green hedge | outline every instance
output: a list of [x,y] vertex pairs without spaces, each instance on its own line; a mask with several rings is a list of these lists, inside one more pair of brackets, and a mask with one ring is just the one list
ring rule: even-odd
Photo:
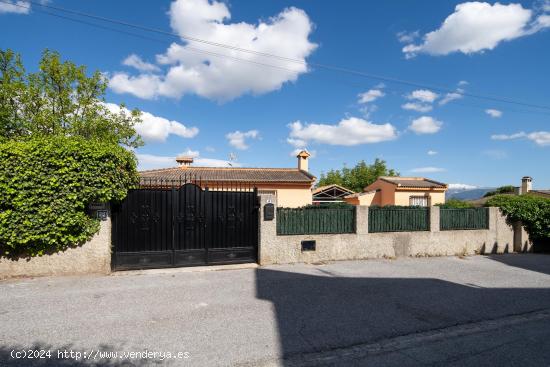
[[489,208],[464,208],[460,209],[446,208],[440,208],[440,230],[464,230],[485,229],[489,228]]
[[384,232],[419,231],[430,231],[430,209],[425,207],[410,207],[387,206],[383,207],[369,207],[368,222],[369,233]]
[[334,208],[318,206],[320,207],[286,208],[277,208],[277,235],[284,235],[321,234],[330,234],[355,233],[355,229],[356,213],[355,206],[346,206]]
[[25,141],[6,141],[0,144],[0,256],[11,257],[30,257],[59,251],[86,241],[99,229],[98,221],[87,214],[86,209],[89,203],[97,201],[104,202],[124,199],[128,189],[137,183],[136,163],[133,153],[117,145],[106,145],[93,140],[74,137],[36,137]]
[[543,198],[526,194],[528,195],[496,195],[487,201],[486,206],[492,206],[499,207],[507,216],[511,222],[521,221],[532,240],[548,243],[550,239],[550,199]]

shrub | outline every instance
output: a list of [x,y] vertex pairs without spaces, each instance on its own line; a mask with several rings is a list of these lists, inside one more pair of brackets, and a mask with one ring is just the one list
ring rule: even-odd
[[345,208],[352,207],[354,206],[345,202],[323,202],[325,203],[321,203],[318,205],[310,204],[302,207],[302,208],[311,209],[318,209],[339,208]]
[[105,144],[92,140],[76,137],[36,137],[23,141],[6,141],[0,144],[0,255],[8,257],[30,257],[64,250],[69,247],[84,243],[99,229],[98,221],[87,214],[86,209],[89,203],[97,201],[104,202],[124,199],[128,189],[137,183],[136,161],[133,153],[117,145]]
[[508,195],[496,195],[487,201],[486,206],[495,206],[500,208],[507,216],[509,220],[513,222],[517,221],[521,221],[529,234],[532,240],[540,240],[544,241],[550,239],[550,199],[543,198],[529,195],[512,196]]
[[488,197],[500,194],[512,194],[516,192],[516,188],[514,186],[510,185],[505,185],[507,186],[502,186],[497,188],[496,190],[485,193],[484,197]]
[[437,204],[435,205],[441,207],[439,208],[450,209],[455,209],[472,208],[475,206],[474,205],[468,202],[462,200],[456,199],[449,199],[443,204]]

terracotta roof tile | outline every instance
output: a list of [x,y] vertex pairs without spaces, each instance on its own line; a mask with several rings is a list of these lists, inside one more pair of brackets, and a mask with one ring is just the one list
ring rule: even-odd
[[379,178],[383,180],[395,184],[399,187],[410,188],[447,188],[446,184],[429,179],[421,177],[390,177],[387,176]]
[[314,176],[307,172],[299,170],[296,168],[243,168],[225,167],[221,168],[211,167],[180,167],[143,171],[139,173],[141,178],[148,179],[177,180],[186,176],[192,176],[203,181],[244,182],[251,182],[255,183],[268,182],[303,183],[311,183],[315,180]]

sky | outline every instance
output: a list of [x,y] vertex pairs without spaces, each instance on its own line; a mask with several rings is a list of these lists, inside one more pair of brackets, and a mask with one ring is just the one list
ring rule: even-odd
[[[306,148],[312,155],[309,166],[313,175],[381,157],[403,176],[424,176],[458,187],[490,187],[513,184],[519,187],[521,176],[532,175],[534,188],[550,188],[550,1],[480,2],[435,1],[352,1],[328,2],[300,0],[256,1],[233,0],[219,1],[197,0],[153,1],[78,1],[58,0],[35,2],[0,0],[0,49],[10,48],[21,54],[27,70],[34,71],[45,47],[59,52],[63,58],[88,67],[89,72],[99,70],[110,80],[105,102],[115,111],[120,103],[143,111],[143,122],[136,128],[147,143],[136,151],[141,170],[175,166],[175,156],[183,154],[195,156],[195,165],[226,167],[230,159],[233,166],[262,167],[296,167],[296,152]],[[52,6],[139,25],[140,29],[60,11]]]

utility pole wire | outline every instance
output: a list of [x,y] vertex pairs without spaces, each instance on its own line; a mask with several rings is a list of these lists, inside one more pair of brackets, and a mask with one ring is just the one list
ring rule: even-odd
[[[188,41],[201,43],[213,46],[256,55],[290,62],[353,75],[382,81],[390,83],[395,83],[418,88],[424,88],[445,93],[455,93],[465,97],[489,100],[497,102],[512,104],[539,109],[550,110],[550,106],[536,104],[495,96],[476,94],[443,87],[415,82],[396,78],[378,75],[334,65],[311,62],[282,56],[274,54],[261,52],[206,40],[190,36],[175,33],[127,22],[83,12],[51,5],[45,4],[30,0],[26,0],[25,2],[41,7],[80,16],[111,23],[146,31],[170,36]],[[217,54],[213,52],[194,48],[195,51],[205,53],[226,57],[233,58],[237,60],[274,68],[291,71],[299,71],[273,65],[260,63],[252,60],[241,59],[227,55]],[[23,8],[30,9],[30,6],[25,6],[20,3],[13,3],[6,0],[0,0],[0,2]],[[80,21],[73,18],[64,17],[50,12],[43,12],[43,13],[75,21]],[[87,22],[82,22],[85,24],[94,25]]]

